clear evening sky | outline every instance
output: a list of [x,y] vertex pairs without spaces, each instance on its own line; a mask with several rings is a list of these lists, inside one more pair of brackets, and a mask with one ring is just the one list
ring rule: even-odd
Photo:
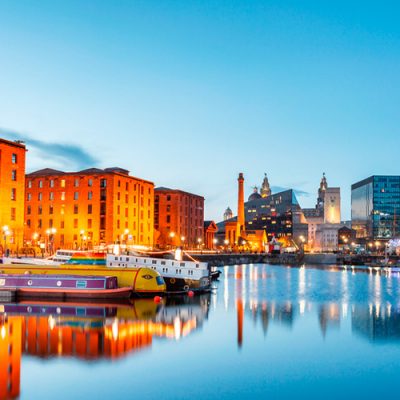
[[26,139],[29,146],[28,171],[49,166],[71,171],[94,165],[99,167],[120,166],[129,169],[133,175],[154,181],[156,185],[177,188],[203,195],[206,199],[206,218],[220,220],[227,205],[236,210],[236,173],[244,171],[247,196],[255,184],[260,185],[265,171],[273,188],[296,188],[301,206],[313,206],[322,172],[326,172],[329,185],[342,187],[343,218],[350,218],[350,184],[373,174],[399,174],[400,114],[400,3],[396,1],[203,1],[66,1],[0,1],[0,137]]

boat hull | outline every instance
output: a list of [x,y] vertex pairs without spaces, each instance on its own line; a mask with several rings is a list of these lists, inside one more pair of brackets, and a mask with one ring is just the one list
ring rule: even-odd
[[56,267],[52,266],[20,265],[0,265],[0,273],[5,274],[16,274],[22,275],[26,274],[43,275],[49,275],[102,276],[115,276],[118,281],[118,288],[124,288],[129,287],[134,295],[142,297],[145,296],[153,296],[156,294],[164,294],[166,291],[166,286],[164,281],[158,273],[148,268],[115,268],[111,269],[105,266],[83,265],[64,266]]
[[194,280],[185,278],[181,278],[169,277],[163,276],[164,280],[166,284],[167,292],[169,293],[178,292],[176,293],[192,291],[197,293],[201,293],[206,292],[210,290],[210,281],[207,277],[200,280]]

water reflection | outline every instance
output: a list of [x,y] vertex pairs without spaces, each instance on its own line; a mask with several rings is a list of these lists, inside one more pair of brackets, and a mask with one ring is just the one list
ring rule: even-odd
[[150,299],[137,300],[128,305],[71,304],[71,303],[56,304],[35,302],[14,304],[0,304],[0,399],[17,398],[20,392],[21,355],[28,355],[42,358],[57,357],[71,357],[79,359],[92,360],[101,358],[115,359],[151,346],[154,339],[161,338],[177,340],[188,335],[193,331],[200,328],[208,315],[210,295],[205,295],[193,298],[170,299],[161,305]]
[[372,341],[385,339],[400,340],[400,287],[398,274],[377,274],[370,270],[343,270],[333,267],[324,270],[304,267],[297,268],[273,267],[265,265],[238,265],[233,268],[225,267],[220,284],[224,294],[224,306],[227,311],[232,306],[236,307],[237,323],[237,344],[240,349],[244,345],[245,315],[249,314],[255,324],[259,319],[265,336],[271,323],[279,324],[292,328],[297,318],[317,314],[321,334],[324,338],[329,330],[339,330],[342,320],[348,318],[349,306],[351,302],[351,320],[353,332],[362,334]]
[[[27,375],[23,369],[37,368],[44,372],[51,359],[68,359],[69,362],[51,364],[54,380],[73,365],[82,377],[80,391],[84,385],[92,396],[100,399],[107,386],[101,386],[101,381],[120,380],[116,395],[121,397],[130,390],[131,377],[135,375],[137,395],[149,398],[177,398],[173,388],[169,391],[165,391],[178,372],[180,392],[192,394],[193,375],[200,376],[207,367],[210,380],[214,379],[214,385],[202,385],[196,389],[198,397],[219,398],[214,386],[222,379],[225,385],[238,393],[236,398],[245,398],[249,379],[260,398],[266,398],[265,394],[274,382],[287,382],[278,389],[287,389],[289,398],[298,392],[297,383],[325,376],[330,385],[332,365],[341,365],[340,374],[336,376],[335,388],[348,383],[344,379],[358,379],[352,373],[361,369],[366,376],[361,389],[380,371],[382,377],[391,377],[391,371],[384,370],[385,366],[395,363],[400,355],[400,278],[397,274],[377,273],[372,269],[340,269],[333,267],[324,270],[310,267],[294,268],[256,264],[225,267],[220,279],[211,295],[191,298],[187,297],[172,299],[159,305],[151,300],[138,300],[130,304],[13,303],[0,305],[0,400],[19,397],[22,386],[22,393],[29,398],[43,396],[44,391],[27,390]],[[87,383],[91,378],[84,365],[90,360],[102,378],[91,385]],[[392,345],[384,360],[380,350],[382,344]],[[135,354],[151,347],[154,351],[141,352],[140,363],[136,362]],[[315,381],[311,380],[307,390],[314,387]],[[71,398],[70,393],[65,393],[60,398]],[[357,364],[364,351],[369,353]],[[20,384],[22,356],[23,378]],[[188,366],[188,359],[197,361]],[[276,398],[272,389],[269,397]],[[124,358],[124,363],[114,362]],[[291,381],[295,375],[299,381]],[[293,393],[288,389],[293,384]]]

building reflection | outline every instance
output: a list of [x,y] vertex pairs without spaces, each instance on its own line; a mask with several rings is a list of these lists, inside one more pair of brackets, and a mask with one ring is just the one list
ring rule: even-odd
[[164,304],[157,304],[150,300],[138,300],[129,305],[107,305],[69,304],[55,305],[46,303],[12,304],[0,305],[0,400],[16,398],[20,393],[20,380],[21,356],[25,354],[42,358],[59,357],[72,357],[80,359],[97,359],[101,358],[116,359],[151,346],[154,339],[161,338],[179,340],[202,326],[208,315],[210,295],[204,295],[191,298],[183,298],[177,301],[169,301]]
[[357,305],[353,307],[351,315],[352,321],[352,331],[367,338],[371,341],[400,341],[400,308],[393,308],[390,304],[382,305],[377,303],[368,307],[364,307]]

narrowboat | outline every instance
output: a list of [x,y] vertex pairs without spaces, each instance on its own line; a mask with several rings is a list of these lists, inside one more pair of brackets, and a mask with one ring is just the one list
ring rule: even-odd
[[16,275],[0,275],[0,291],[14,291],[16,298],[56,298],[60,299],[81,298],[100,299],[104,298],[111,299],[129,299],[132,290],[131,287],[118,287],[117,277],[113,276],[85,276],[63,275],[34,275],[30,274]]
[[157,294],[163,295],[166,291],[166,286],[162,277],[155,271],[149,268],[116,268],[111,271],[108,267],[100,265],[91,265],[87,264],[83,265],[42,266],[34,265],[0,265],[0,274],[11,275],[23,275],[27,274],[36,275],[58,275],[81,276],[101,276],[106,277],[111,275],[117,278],[119,288],[129,287],[133,295],[141,297],[146,296],[153,296]]

